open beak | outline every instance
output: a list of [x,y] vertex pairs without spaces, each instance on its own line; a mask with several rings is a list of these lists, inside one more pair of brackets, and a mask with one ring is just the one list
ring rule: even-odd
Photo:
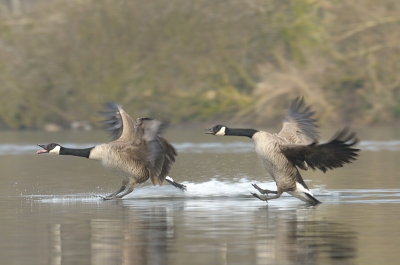
[[46,145],[38,144],[37,143],[38,146],[44,148],[42,149],[37,151],[36,154],[48,153],[48,151],[46,149]]
[[207,129],[205,129],[206,132],[204,133],[209,134],[214,134],[213,129],[211,128]]

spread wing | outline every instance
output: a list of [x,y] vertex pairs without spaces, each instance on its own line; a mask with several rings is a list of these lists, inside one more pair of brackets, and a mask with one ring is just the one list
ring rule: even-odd
[[110,133],[113,140],[118,139],[122,141],[128,141],[132,140],[135,136],[134,127],[134,122],[132,118],[124,111],[120,105],[113,103],[105,103],[105,110],[99,113],[107,118],[103,122],[103,128]]
[[158,158],[163,155],[163,151],[162,146],[158,138],[158,134],[161,134],[167,125],[160,121],[147,118],[138,118],[137,121],[138,130],[142,130],[142,139],[145,143],[147,147],[148,159],[152,166],[154,166]]
[[135,121],[123,110],[121,106],[113,103],[107,103],[105,106],[105,111],[100,113],[107,118],[104,121],[104,128],[109,131],[113,139],[118,139],[117,142],[127,142],[124,148],[124,152],[127,153],[130,158],[134,158],[145,163],[146,167],[149,171],[151,180],[154,185],[158,184],[162,185],[165,178],[168,175],[177,155],[176,151],[172,145],[159,135],[166,129],[167,123],[148,118],[139,118]]
[[155,161],[155,166],[154,166],[150,176],[152,183],[162,185],[165,179],[169,174],[171,168],[175,161],[175,156],[177,156],[177,153],[174,147],[163,138],[159,136],[159,142],[161,145],[163,150],[162,155],[158,156],[156,160]]
[[168,143],[165,139],[159,136],[165,129],[168,125],[166,123],[156,120],[145,118],[140,118],[141,123],[140,124],[144,131],[143,134],[143,138],[146,143],[148,152],[148,157],[150,173],[150,178],[153,184],[157,184],[162,185],[165,178],[168,175],[177,155],[176,151],[172,145]]
[[310,110],[310,106],[305,106],[303,97],[298,97],[291,102],[289,110],[285,117],[283,121],[283,126],[281,130],[278,135],[286,139],[291,143],[296,144],[307,144],[314,143],[318,142],[319,136],[317,129],[318,126],[314,123],[317,121],[313,118],[314,112]]
[[307,169],[304,162],[314,170],[318,169],[324,172],[330,169],[341,167],[346,163],[350,163],[355,160],[358,155],[357,153],[359,149],[352,148],[358,141],[354,132],[350,132],[348,127],[345,127],[344,129],[336,133],[333,138],[329,142],[322,144],[313,143],[308,145],[281,145],[280,150],[286,157],[290,161],[295,165],[302,169]]

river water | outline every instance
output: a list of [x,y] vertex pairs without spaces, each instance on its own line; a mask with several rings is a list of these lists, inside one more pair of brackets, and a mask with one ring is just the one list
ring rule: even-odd
[[[399,243],[400,233],[400,131],[396,128],[365,128],[356,130],[361,140],[358,146],[362,149],[359,159],[353,163],[326,173],[315,171],[301,172],[312,192],[323,204],[309,207],[301,201],[287,194],[267,204],[251,196],[253,182],[264,188],[277,189],[267,176],[254,152],[252,141],[246,138],[206,136],[203,130],[169,130],[165,137],[175,145],[179,155],[171,173],[172,178],[188,186],[185,193],[166,183],[161,187],[154,187],[147,183],[136,188],[134,192],[120,200],[104,201],[97,196],[108,194],[120,187],[120,180],[97,162],[83,158],[51,155],[36,155],[37,143],[57,142],[65,146],[85,148],[108,140],[103,132],[66,132],[54,133],[32,132],[1,132],[0,153],[1,180],[0,191],[0,264],[211,264],[397,264],[400,259]],[[325,130],[322,139],[328,139],[335,130]]]

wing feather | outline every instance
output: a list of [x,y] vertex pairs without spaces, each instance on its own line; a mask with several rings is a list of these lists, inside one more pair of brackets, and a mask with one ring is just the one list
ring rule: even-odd
[[154,169],[154,174],[151,174],[151,179],[153,183],[158,183],[156,184],[162,185],[166,177],[167,176],[168,176],[173,164],[174,164],[175,160],[175,156],[177,156],[177,153],[174,147],[163,138],[159,136],[158,138],[163,150],[163,154],[156,159]]
[[302,97],[298,97],[291,102],[289,110],[285,117],[283,121],[283,126],[281,130],[278,135],[286,139],[291,143],[302,144],[309,144],[314,142],[318,142],[319,134],[317,130],[318,126],[315,124],[316,120],[312,117],[314,113],[309,106],[305,106],[304,100]]
[[139,118],[135,121],[123,110],[121,106],[114,103],[105,103],[105,111],[99,112],[106,118],[103,122],[104,129],[109,132],[114,140],[116,139],[115,144],[124,146],[123,150],[118,151],[119,155],[124,154],[128,156],[126,160],[142,161],[150,174],[150,179],[154,185],[162,185],[166,177],[169,173],[177,155],[175,148],[163,138],[159,135],[167,128],[167,123],[148,118]]
[[287,159],[300,168],[304,169],[305,164],[314,170],[318,169],[324,172],[330,169],[341,167],[346,163],[350,163],[355,160],[358,155],[357,153],[360,149],[353,148],[354,145],[358,143],[358,140],[355,133],[350,131],[348,127],[346,127],[342,130],[337,132],[329,142],[322,144],[313,143],[308,145],[281,145],[280,149]]
[[104,111],[98,112],[106,118],[103,122],[103,128],[110,133],[112,139],[114,140],[118,139],[119,140],[128,142],[135,138],[135,133],[134,128],[135,124],[133,119],[122,109],[122,106],[114,103],[109,102],[104,105]]
[[159,136],[167,127],[167,123],[156,120],[145,118],[141,118],[141,125],[144,131],[143,138],[147,142],[148,157],[150,172],[150,178],[153,184],[162,185],[172,166],[175,161],[176,151],[172,145],[168,143],[165,139]]

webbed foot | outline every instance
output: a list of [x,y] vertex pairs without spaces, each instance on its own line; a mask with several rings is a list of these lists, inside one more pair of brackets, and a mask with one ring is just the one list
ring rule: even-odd
[[111,195],[105,196],[100,195],[96,196],[99,197],[103,199],[104,200],[112,200],[118,198],[115,196],[109,196]]
[[250,184],[262,194],[267,194],[271,193],[273,194],[277,194],[277,191],[274,191],[266,189],[261,189],[257,184],[253,183]]
[[262,198],[259,194],[255,193],[252,193],[251,191],[251,193],[254,197],[259,199],[259,200],[268,202],[268,200],[267,196],[263,197]]

